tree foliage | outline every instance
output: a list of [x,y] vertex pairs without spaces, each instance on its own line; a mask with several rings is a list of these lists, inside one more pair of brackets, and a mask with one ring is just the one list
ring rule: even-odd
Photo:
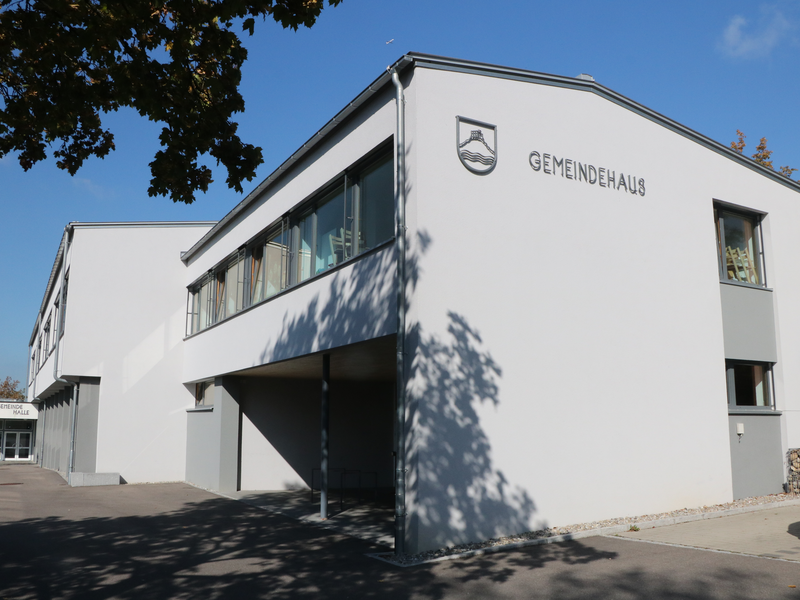
[[[754,161],[770,169],[774,169],[771,157],[773,151],[767,148],[767,137],[762,137],[752,157]],[[730,144],[731,148],[742,155],[746,145],[745,141],[746,136],[743,132],[737,129],[737,140]],[[786,166],[781,166],[779,169],[780,173],[790,179],[793,173],[799,169]]]
[[773,164],[770,158],[773,151],[767,149],[767,139],[763,136],[756,148],[756,152],[752,156],[754,161],[770,169],[773,169]]
[[14,380],[9,376],[7,376],[4,381],[0,382],[0,399],[25,400],[26,397],[24,389],[19,388],[20,383],[18,380]]
[[[52,153],[59,167],[74,175],[89,156],[105,157],[114,147],[114,135],[101,124],[102,114],[129,106],[151,120],[164,124],[159,139],[162,146],[151,163],[150,195],[168,195],[175,201],[193,203],[195,191],[206,191],[213,178],[210,168],[197,163],[200,156],[209,154],[227,170],[227,185],[242,193],[241,181],[253,179],[256,167],[263,162],[261,148],[242,142],[232,115],[245,109],[238,87],[247,53],[235,29],[254,34],[255,18],[273,19],[286,28],[311,27],[322,12],[325,0],[0,0],[0,158],[13,151],[25,170],[47,157],[48,147],[57,144]],[[327,0],[332,7],[342,0]]]

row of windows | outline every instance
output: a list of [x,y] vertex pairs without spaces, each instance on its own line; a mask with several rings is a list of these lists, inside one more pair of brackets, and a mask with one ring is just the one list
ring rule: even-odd
[[311,202],[301,206],[207,274],[189,289],[187,335],[198,332],[237,313],[243,309],[268,299],[283,290],[324,272],[392,238],[394,234],[394,184],[392,155],[382,156],[365,167],[345,175],[332,186],[327,187]]
[[[721,281],[751,286],[766,287],[765,267],[761,226],[763,215],[757,213],[737,210],[720,205],[715,208],[715,213],[720,279]],[[774,407],[772,376],[772,367],[771,363],[727,360],[726,364],[728,401],[729,410],[751,409],[756,410],[770,409]]]
[[35,376],[55,349],[56,345],[56,338],[52,331],[54,322],[57,329],[58,337],[63,336],[65,323],[68,275],[64,282],[64,290],[63,299],[64,305],[62,311],[60,305],[60,298],[55,301],[54,306],[47,318],[40,334],[39,334],[36,346],[31,355],[31,370],[30,377],[32,381]]

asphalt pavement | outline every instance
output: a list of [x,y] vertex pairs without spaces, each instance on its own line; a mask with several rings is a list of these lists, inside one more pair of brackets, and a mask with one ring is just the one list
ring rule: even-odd
[[690,530],[683,538],[646,540],[646,535],[686,527],[693,523],[640,531],[635,541],[622,536],[589,538],[407,568],[393,566],[365,555],[385,548],[363,540],[269,512],[180,483],[69,488],[58,474],[34,466],[1,464],[0,469],[0,598],[17,599],[251,598],[290,599],[345,598],[431,600],[464,598],[575,599],[800,599],[800,562],[788,554],[765,555],[792,547],[800,534],[797,513],[774,508],[728,526],[730,517],[706,520],[702,525],[729,528],[728,538],[753,538],[769,545],[769,539],[789,535],[772,548],[758,547],[728,550],[706,543],[707,549],[689,547],[714,537],[713,529],[704,533]]

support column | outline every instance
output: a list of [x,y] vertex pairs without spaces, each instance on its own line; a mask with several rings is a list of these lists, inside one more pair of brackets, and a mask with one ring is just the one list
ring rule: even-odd
[[329,391],[330,369],[330,354],[323,354],[321,404],[321,458],[320,469],[321,473],[320,492],[320,517],[324,520],[328,518],[328,469],[329,447]]
[[238,490],[239,431],[240,407],[238,401],[238,392],[235,380],[231,377],[219,377],[215,379],[214,392],[214,412],[218,425],[219,461],[217,475],[217,484],[215,489],[221,492],[230,492]]

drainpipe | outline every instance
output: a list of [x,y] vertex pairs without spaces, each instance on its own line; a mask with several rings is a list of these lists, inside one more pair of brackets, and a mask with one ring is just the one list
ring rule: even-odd
[[41,416],[41,425],[38,420],[36,426],[37,428],[37,433],[40,426],[41,426],[41,438],[40,447],[38,450],[38,463],[40,467],[43,467],[45,442],[47,410],[46,409],[46,403],[37,398],[34,400],[40,400],[39,406],[43,407],[39,412]]
[[405,304],[405,200],[405,156],[404,91],[396,69],[389,69],[396,92],[397,125],[396,140],[396,190],[397,204],[396,208],[397,284],[397,358],[396,363],[397,401],[395,423],[397,434],[397,447],[395,481],[395,555],[405,554],[405,523],[406,519],[405,500],[406,469],[405,458],[405,413],[406,397],[405,364],[405,329],[406,325]]
[[78,382],[73,384],[73,394],[71,412],[71,425],[70,448],[67,478],[68,485],[72,485],[71,480],[71,475],[74,471],[75,445],[76,421],[77,404],[78,404],[80,384]]

